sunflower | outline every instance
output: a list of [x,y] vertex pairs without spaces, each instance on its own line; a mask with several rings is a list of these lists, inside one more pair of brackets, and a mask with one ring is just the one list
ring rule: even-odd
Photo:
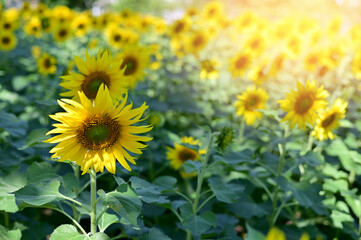
[[150,53],[147,48],[137,45],[129,45],[124,48],[122,52],[115,57],[116,61],[122,61],[122,64],[120,65],[120,69],[125,69],[124,74],[127,78],[129,85],[129,87],[134,88],[138,81],[142,81],[144,78],[144,71],[149,67],[150,63]]
[[303,42],[301,37],[300,34],[294,33],[290,35],[286,41],[285,51],[290,59],[294,59],[299,56],[303,48]]
[[48,132],[47,135],[57,133],[58,135],[47,140],[44,142],[51,143],[59,143],[49,152],[54,153],[51,158],[56,158],[60,161],[70,160],[81,166],[82,174],[93,168],[97,172],[103,172],[104,167],[110,172],[115,174],[116,168],[116,159],[126,170],[131,171],[127,161],[136,164],[133,157],[128,152],[139,154],[148,146],[140,142],[149,142],[152,137],[140,136],[135,134],[145,133],[151,130],[152,126],[131,126],[135,123],[142,121],[141,117],[147,108],[145,104],[138,108],[132,109],[132,104],[125,106],[127,98],[125,97],[120,104],[113,105],[108,89],[105,84],[102,84],[99,89],[94,102],[90,99],[82,92],[78,92],[80,103],[67,99],[63,99],[57,103],[67,112],[57,113],[49,117],[61,123],[53,124],[56,128]]
[[224,6],[222,2],[220,1],[210,1],[204,8],[203,13],[202,13],[204,18],[209,21],[209,20],[213,21],[217,20],[223,16],[224,14]]
[[107,39],[110,45],[114,47],[115,48],[120,48],[128,44],[134,44],[138,41],[139,37],[134,31],[121,28],[113,26],[110,26],[106,31]]
[[[176,170],[180,170],[179,169],[187,160],[198,161],[200,160],[200,155],[204,155],[206,151],[202,149],[197,151],[193,149],[192,148],[200,148],[201,144],[199,140],[192,137],[182,137],[180,141],[180,145],[179,143],[174,143],[174,148],[170,147],[167,147],[167,158],[170,162],[171,167]],[[195,174],[188,174],[181,170],[180,174],[184,177],[190,177],[194,175]],[[184,145],[189,145],[191,148],[190,148]]]
[[361,77],[361,51],[357,51],[354,56],[352,61],[351,68],[352,72],[357,79],[360,79]]
[[89,17],[85,14],[81,14],[79,15],[73,19],[71,26],[74,30],[75,34],[77,37],[81,37],[81,36],[85,35],[89,28],[91,23]]
[[242,77],[251,64],[252,62],[252,56],[250,52],[248,51],[242,51],[232,58],[230,60],[230,64],[229,69],[231,73],[232,73],[234,77]]
[[266,237],[265,240],[286,240],[286,236],[285,236],[284,232],[276,227],[272,227],[274,228],[271,228]]
[[36,17],[32,17],[28,23],[24,26],[24,32],[30,35],[34,36],[38,38],[41,37],[41,30],[42,28],[40,19]]
[[188,31],[191,25],[191,21],[189,17],[184,17],[184,18],[177,20],[170,26],[170,36],[173,38],[178,38],[187,31]]
[[316,121],[316,125],[313,131],[312,130],[312,134],[314,137],[315,135],[318,140],[334,139],[335,135],[331,131],[337,128],[339,124],[339,120],[345,118],[346,107],[349,104],[341,99],[337,99],[330,109],[326,109],[323,113],[321,113],[319,117]]
[[268,76],[268,61],[267,59],[263,59],[260,63],[252,67],[248,75],[249,79],[253,81],[255,85],[261,85],[267,80]]
[[0,50],[6,51],[10,51],[10,50],[14,49],[17,44],[17,39],[15,35],[13,33],[9,32],[4,32],[0,33]]
[[320,64],[322,57],[322,51],[312,51],[307,54],[304,60],[304,66],[306,70],[313,72],[317,69]]
[[70,10],[67,6],[57,5],[52,11],[52,16],[58,25],[59,24],[65,24],[70,22],[73,17],[73,13],[71,9]]
[[58,26],[53,33],[54,40],[57,42],[63,42],[69,38],[71,37],[72,33],[71,28],[67,25],[58,25]]
[[327,106],[327,102],[325,99],[329,95],[327,91],[323,89],[323,86],[318,87],[315,81],[307,81],[305,85],[303,85],[299,82],[297,82],[297,91],[291,91],[291,93],[288,93],[286,99],[278,101],[283,111],[287,112],[287,114],[282,121],[289,121],[292,129],[293,129],[297,124],[299,128],[304,129],[307,123],[314,124],[317,117],[317,113],[322,109]]
[[205,48],[209,40],[209,38],[206,32],[201,30],[199,30],[191,33],[190,34],[186,39],[186,44],[185,46],[187,51],[197,56],[200,51]]
[[43,75],[53,74],[55,73],[57,68],[56,63],[56,59],[52,56],[46,53],[43,53],[41,57],[37,60],[38,71]]
[[263,52],[266,47],[266,40],[263,34],[259,32],[254,32],[246,41],[245,46],[244,48],[250,51],[251,51],[257,55],[259,55]]
[[271,66],[270,65],[269,75],[273,77],[275,77],[282,68],[284,63],[286,59],[286,55],[285,53],[281,53],[273,60]]
[[17,29],[18,25],[18,21],[14,20],[4,19],[0,19],[0,29],[1,33],[3,31],[7,31],[12,32]]
[[218,73],[219,74],[217,69],[218,63],[216,60],[208,59],[201,61],[201,67],[200,78],[203,79],[215,79],[218,77]]
[[68,75],[60,77],[64,80],[60,85],[70,91],[61,94],[62,96],[73,97],[76,101],[78,96],[77,91],[83,91],[87,98],[93,100],[96,96],[100,85],[105,84],[109,90],[112,98],[116,99],[121,97],[125,91],[124,85],[126,85],[124,73],[124,69],[120,69],[121,61],[114,62],[109,51],[104,51],[103,53],[99,52],[96,59],[93,55],[91,58],[86,50],[86,61],[75,55],[75,62],[81,73],[74,73],[72,72]]
[[257,110],[261,109],[265,109],[265,104],[268,99],[268,95],[264,89],[253,87],[248,87],[244,93],[242,94],[237,96],[238,100],[236,101],[235,106],[237,110],[235,115],[242,116],[243,116],[245,120],[247,125],[253,125],[256,121],[262,117],[262,113]]

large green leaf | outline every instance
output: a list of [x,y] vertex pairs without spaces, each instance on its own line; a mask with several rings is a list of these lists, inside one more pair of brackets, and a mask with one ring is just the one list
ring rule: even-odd
[[55,179],[60,179],[61,177],[57,174],[55,173],[54,168],[50,163],[46,162],[35,162],[27,169],[26,174],[29,183],[37,183],[43,181],[49,181]]
[[176,188],[177,179],[171,176],[163,176],[156,178],[153,183],[154,184],[158,185],[162,190],[170,190]]
[[13,136],[16,137],[20,137],[24,136],[26,132],[27,124],[25,121],[18,120],[18,119],[15,115],[4,112],[0,112],[0,128],[3,128]]
[[149,232],[149,235],[148,240],[171,240],[171,238],[170,238],[158,229],[153,227]]
[[114,223],[118,222],[118,217],[116,215],[110,214],[109,214],[105,212],[101,217],[98,223],[99,230],[102,232],[104,232],[108,227]]
[[131,224],[137,226],[137,218],[141,211],[142,203],[140,199],[136,193],[131,189],[129,185],[125,184],[120,184],[116,190],[108,193],[106,193],[102,190],[99,190],[98,193],[101,198],[102,202],[104,206],[108,206],[118,217],[121,222]]
[[39,144],[47,146],[50,144],[44,143],[42,142],[50,137],[45,135],[48,131],[48,129],[43,129],[43,128],[41,129],[36,129],[32,130],[25,140],[25,144],[19,149],[23,150],[25,149],[36,145]]
[[185,228],[191,231],[193,235],[198,236],[199,236],[204,233],[216,224],[216,217],[214,213],[209,211],[205,212],[200,215],[187,214],[187,215],[184,219],[184,220],[183,224]]
[[12,230],[8,230],[4,227],[0,225],[0,240],[20,240],[22,235],[20,229]]
[[49,182],[43,182],[35,184],[29,184],[13,193],[15,193],[16,200],[21,210],[21,203],[25,203],[36,206],[40,206],[55,200],[56,199],[62,195],[59,193],[59,189],[60,183],[57,179],[53,181]]
[[50,237],[50,240],[108,240],[109,238],[105,233],[99,232],[93,235],[89,236],[79,233],[77,229],[73,225],[65,224],[56,228]]
[[213,177],[208,179],[209,185],[216,197],[219,201],[229,203],[235,203],[237,200],[241,195],[244,189],[244,186],[239,184],[233,183],[223,183],[222,179],[219,177]]
[[136,192],[142,201],[149,203],[157,203],[161,204],[164,203],[169,202],[166,198],[166,197],[161,195],[161,188],[160,188],[156,185],[152,184],[147,181],[134,176],[130,178],[130,180],[132,187]]
[[247,233],[246,239],[244,240],[264,240],[265,238],[265,237],[262,233],[257,230],[256,230],[246,223]]
[[18,207],[15,200],[15,195],[11,193],[23,187],[26,183],[26,178],[21,174],[15,174],[15,173],[2,178],[0,178],[0,210],[1,210],[12,213],[18,211]]

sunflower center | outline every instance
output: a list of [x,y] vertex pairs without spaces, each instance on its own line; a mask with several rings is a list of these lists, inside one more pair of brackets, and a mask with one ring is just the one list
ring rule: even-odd
[[330,126],[335,121],[336,117],[336,113],[334,113],[332,114],[323,120],[321,123],[322,128],[326,128]]
[[312,97],[310,96],[300,96],[296,101],[295,107],[295,111],[299,114],[303,114],[307,113],[312,106],[314,101]]
[[177,33],[182,32],[185,26],[186,25],[182,22],[180,22],[175,26],[175,30],[173,30]]
[[82,126],[77,129],[77,136],[78,140],[86,149],[93,150],[102,150],[107,149],[114,145],[119,138],[120,134],[121,127],[118,122],[105,115],[100,116],[94,115],[96,116],[91,116],[84,121]]
[[178,154],[178,158],[183,162],[186,162],[188,160],[192,160],[192,161],[196,159],[197,157],[198,159],[198,153],[195,151],[189,148],[184,147]]
[[62,37],[66,36],[67,34],[68,33],[66,29],[61,29],[58,33],[59,36]]
[[3,26],[4,29],[10,29],[11,28],[11,24],[9,23],[5,23]]
[[10,38],[5,36],[5,37],[2,38],[1,41],[3,44],[9,44],[11,40],[10,39]]
[[50,68],[51,66],[51,62],[49,58],[46,58],[43,63],[45,68]]
[[89,74],[85,79],[81,86],[81,88],[85,95],[90,99],[95,99],[96,96],[99,88],[102,83],[104,83],[109,89],[110,84],[110,80],[109,76],[105,73],[96,71]]
[[250,111],[256,108],[259,102],[259,100],[258,96],[252,96],[248,98],[245,103],[245,109],[249,111]]
[[236,70],[237,69],[241,69],[245,67],[243,66],[245,66],[247,62],[247,58],[243,56],[239,58],[238,58],[235,63]]
[[85,27],[84,24],[79,24],[78,27],[78,29],[83,29]]
[[121,40],[121,36],[118,34],[114,35],[114,39],[113,37],[114,41],[119,42]]
[[204,42],[204,40],[203,36],[198,36],[193,40],[193,44],[196,48],[197,47],[201,46]]
[[126,68],[124,74],[124,75],[128,76],[134,74],[136,72],[138,65],[137,59],[136,59],[132,57],[126,57],[123,61],[120,68],[123,69],[125,66]]

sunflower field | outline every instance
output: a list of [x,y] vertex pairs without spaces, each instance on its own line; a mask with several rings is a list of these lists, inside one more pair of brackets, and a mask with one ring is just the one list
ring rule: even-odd
[[[203,239],[238,240],[359,240],[361,236],[361,21],[353,19],[349,15],[335,12],[319,17],[307,11],[288,11],[270,16],[256,8],[247,8],[247,1],[175,1],[170,0],[134,1],[85,1],[80,7],[77,1],[0,1],[0,240],[108,240],[123,239],[146,240],[199,240]],[[339,10],[346,1],[358,5],[357,1],[324,0]],[[283,1],[266,0],[274,5]]]

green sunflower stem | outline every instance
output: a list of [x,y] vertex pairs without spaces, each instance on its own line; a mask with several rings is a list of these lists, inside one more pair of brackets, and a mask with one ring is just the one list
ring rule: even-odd
[[91,211],[90,215],[91,221],[91,233],[94,234],[97,232],[97,228],[96,209],[96,203],[97,205],[96,198],[96,173],[94,169],[93,168],[90,172],[90,179],[91,197]]
[[314,139],[312,135],[312,131],[310,131],[307,144],[306,151],[307,152],[312,150],[313,141]]
[[242,118],[239,129],[239,141],[242,142],[243,140],[244,131],[245,127],[245,119],[243,116]]

